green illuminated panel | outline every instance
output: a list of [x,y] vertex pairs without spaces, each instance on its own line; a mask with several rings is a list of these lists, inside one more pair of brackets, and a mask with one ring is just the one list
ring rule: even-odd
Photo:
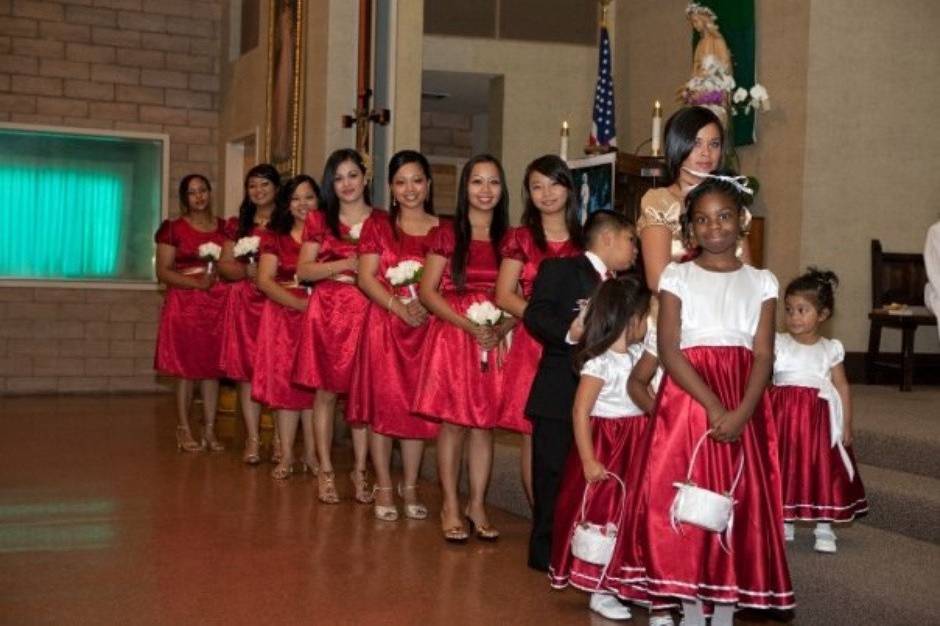
[[0,127],[0,189],[4,192],[0,205],[0,279],[108,281],[153,281],[153,233],[159,224],[163,202],[162,167],[163,142],[156,140],[35,131]]

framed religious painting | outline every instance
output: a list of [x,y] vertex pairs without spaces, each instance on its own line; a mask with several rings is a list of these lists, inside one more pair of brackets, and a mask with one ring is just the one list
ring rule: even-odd
[[299,173],[301,166],[301,143],[303,121],[305,0],[269,0],[268,67],[266,143],[266,160],[274,165],[283,176],[291,176]]
[[617,159],[617,151],[578,159],[572,159],[567,162],[573,174],[575,192],[578,198],[579,206],[579,213],[582,223],[586,220],[588,215],[599,210],[614,210],[614,201]]

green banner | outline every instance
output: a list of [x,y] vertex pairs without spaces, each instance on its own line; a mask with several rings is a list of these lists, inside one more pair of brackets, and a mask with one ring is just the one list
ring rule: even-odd
[[[719,29],[731,52],[733,64],[733,75],[737,86],[749,89],[755,84],[756,66],[755,55],[756,43],[755,10],[754,0],[698,0],[698,3],[711,9],[715,12]],[[755,111],[751,111],[748,115],[739,114],[731,118],[734,134],[734,146],[740,146],[754,144]],[[699,38],[699,34],[693,30],[693,52]]]

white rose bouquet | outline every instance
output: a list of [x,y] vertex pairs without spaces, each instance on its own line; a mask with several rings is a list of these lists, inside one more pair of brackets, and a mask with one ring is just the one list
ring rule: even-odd
[[406,304],[417,298],[417,294],[415,286],[419,283],[423,270],[423,266],[421,262],[416,260],[404,260],[386,270],[385,277],[393,287],[407,287],[410,296],[402,302]]
[[347,239],[351,242],[355,243],[359,241],[363,225],[363,222],[353,225],[348,232]]
[[199,258],[207,262],[207,272],[211,273],[213,269],[213,263],[220,259],[222,249],[219,245],[213,242],[207,242],[200,245],[198,249]]
[[254,263],[258,257],[260,245],[260,236],[246,236],[238,239],[234,246],[233,253],[237,259],[245,259],[249,263]]
[[[479,325],[492,327],[497,325],[503,321],[507,316],[503,311],[495,306],[491,301],[486,300],[471,304],[466,311],[465,316],[474,323]],[[480,358],[481,371],[486,372],[488,369],[488,351],[481,349]]]

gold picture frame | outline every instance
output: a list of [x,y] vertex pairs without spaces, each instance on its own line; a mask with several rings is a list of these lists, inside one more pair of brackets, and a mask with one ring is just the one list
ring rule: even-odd
[[265,160],[275,166],[283,176],[292,176],[300,173],[302,157],[301,140],[303,123],[305,23],[305,0],[269,0],[268,57],[268,72],[266,106],[266,123]]

